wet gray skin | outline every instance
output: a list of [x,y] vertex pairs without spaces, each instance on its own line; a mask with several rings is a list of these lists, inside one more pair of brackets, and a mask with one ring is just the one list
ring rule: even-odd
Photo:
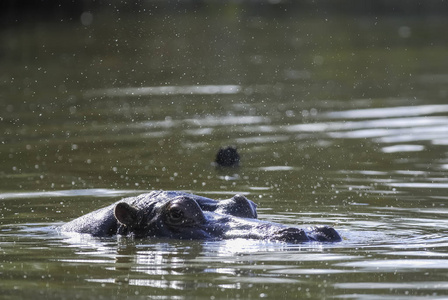
[[60,228],[62,232],[74,232],[88,234],[99,237],[116,235],[133,236],[139,238],[162,238],[192,240],[214,240],[240,238],[279,241],[291,243],[299,243],[311,241],[328,242],[336,242],[342,239],[333,228],[326,226],[313,227],[305,230],[272,222],[257,220],[256,203],[238,194],[230,199],[219,201],[187,193],[174,191],[154,191],[150,193],[124,199],[104,208],[92,212],[67,223]]

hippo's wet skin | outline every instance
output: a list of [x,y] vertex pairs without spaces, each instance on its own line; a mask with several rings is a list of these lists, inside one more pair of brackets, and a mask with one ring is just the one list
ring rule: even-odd
[[340,236],[333,228],[326,226],[315,227],[305,230],[276,223],[258,220],[255,203],[240,195],[236,195],[230,199],[219,201],[183,192],[169,191],[155,191],[134,197],[126,198],[104,208],[92,212],[67,223],[60,228],[62,232],[71,232],[84,233],[99,237],[117,235],[154,238],[189,239],[212,240],[239,238],[280,241],[291,243],[299,243],[311,241],[328,242],[336,242],[341,240]]

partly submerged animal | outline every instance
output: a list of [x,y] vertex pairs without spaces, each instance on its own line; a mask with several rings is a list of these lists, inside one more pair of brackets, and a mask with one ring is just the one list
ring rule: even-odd
[[213,240],[241,238],[299,243],[311,241],[326,242],[336,242],[342,239],[334,228],[327,226],[321,226],[304,229],[294,227],[257,219],[256,204],[242,195],[236,195],[230,199],[217,201],[209,198],[178,191],[154,191],[139,196],[126,198],[108,206],[92,212],[80,217],[61,226],[61,231],[83,233],[99,237],[118,235],[153,238],[164,238],[190,240]]
[[220,167],[235,167],[239,166],[240,160],[240,156],[238,152],[236,147],[231,146],[227,146],[227,147],[219,149],[216,155],[215,164]]

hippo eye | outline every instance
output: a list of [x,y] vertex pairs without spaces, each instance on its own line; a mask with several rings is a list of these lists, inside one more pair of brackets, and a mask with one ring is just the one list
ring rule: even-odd
[[181,209],[175,208],[171,208],[169,212],[169,216],[172,222],[178,222],[182,220],[184,215],[183,211]]

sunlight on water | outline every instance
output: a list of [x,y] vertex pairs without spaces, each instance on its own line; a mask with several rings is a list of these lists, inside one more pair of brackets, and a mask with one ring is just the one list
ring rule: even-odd
[[323,131],[346,130],[360,130],[388,128],[401,128],[405,127],[407,128],[415,126],[418,127],[424,127],[432,125],[437,128],[439,126],[447,125],[448,121],[446,117],[410,117],[408,118],[404,118],[390,119],[384,118],[371,120],[357,121],[332,122],[324,123],[313,123],[293,125],[285,127],[286,130],[291,131]]
[[379,268],[381,268],[383,272],[390,271],[388,272],[401,271],[408,269],[448,269],[448,261],[443,259],[415,259],[411,260],[405,259],[401,260],[395,259],[387,259],[389,260],[367,261],[361,261],[341,263],[337,263],[336,266],[347,267],[355,267],[360,268],[365,271],[376,270]]
[[67,190],[36,192],[26,192],[4,193],[0,193],[0,199],[30,198],[56,197],[62,197],[85,196],[105,197],[118,196],[123,196],[130,195],[143,192],[142,191],[132,190],[123,190],[101,189],[91,189],[79,190],[73,189],[75,190]]
[[418,282],[396,283],[393,284],[389,283],[365,282],[360,283],[356,282],[352,283],[340,283],[335,285],[336,288],[347,289],[405,289],[410,290],[408,289],[431,290],[444,290],[448,288],[448,283],[442,282],[426,282]]
[[325,114],[325,117],[330,118],[357,119],[385,118],[418,116],[435,114],[444,113],[448,112],[448,105],[415,105],[417,106],[412,106],[390,107],[380,108],[360,109],[344,111],[336,112],[330,112]]
[[405,182],[403,183],[388,183],[387,185],[394,187],[408,188],[425,189],[447,189],[448,187],[448,183],[443,183],[427,182],[429,183],[423,182]]
[[262,171],[287,171],[295,169],[293,168],[295,167],[285,166],[266,166],[268,167],[264,167],[258,168]]
[[424,146],[420,145],[413,145],[401,144],[403,145],[398,145],[386,147],[383,147],[382,150],[385,153],[392,153],[411,152],[415,152],[422,151],[426,148]]
[[237,85],[193,85],[191,86],[168,86],[146,87],[122,88],[101,89],[84,92],[86,97],[97,97],[104,96],[111,97],[134,96],[140,96],[157,95],[161,96],[168,95],[208,95],[231,94],[241,93],[242,88]]
[[[448,118],[440,116],[430,116],[434,114],[446,113],[448,110],[448,105],[424,105],[420,106],[408,106],[388,108],[363,109],[337,112],[323,113],[321,117],[332,119],[344,118],[353,119],[367,119],[362,121],[354,121],[314,123],[290,125],[283,128],[290,132],[321,132],[326,133],[329,137],[337,139],[355,139],[368,138],[379,143],[399,143],[422,142],[430,141],[432,144],[439,145],[443,144],[448,138]],[[412,144],[408,145],[402,144],[383,148],[383,152],[387,153],[408,152],[417,152],[425,150],[425,146]]]
[[188,123],[198,126],[219,126],[248,124],[252,124],[263,123],[268,122],[268,118],[256,116],[225,116],[221,117],[213,116],[206,116],[205,118],[191,119],[184,120]]

